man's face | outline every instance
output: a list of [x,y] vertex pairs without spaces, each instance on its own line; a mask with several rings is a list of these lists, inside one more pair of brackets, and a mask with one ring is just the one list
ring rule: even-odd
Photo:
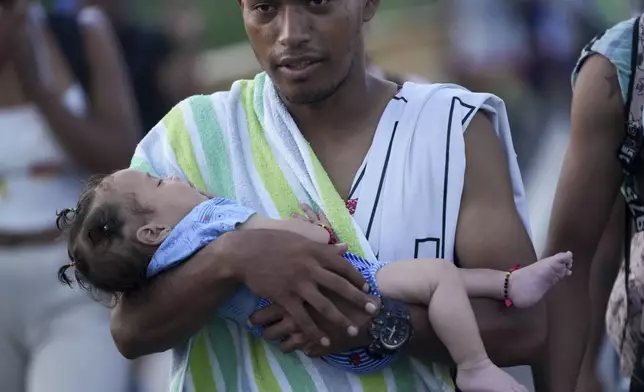
[[378,0],[241,0],[246,31],[261,66],[269,75],[284,99],[295,104],[309,104],[319,102],[331,96],[348,77],[356,59],[363,55],[362,28],[364,22],[372,17],[378,4]]

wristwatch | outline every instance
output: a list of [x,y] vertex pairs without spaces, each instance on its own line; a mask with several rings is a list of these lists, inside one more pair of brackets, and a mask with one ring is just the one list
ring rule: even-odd
[[381,357],[394,355],[407,345],[411,340],[413,336],[413,327],[409,310],[406,304],[402,302],[390,299],[381,299],[381,308],[379,314],[372,320],[372,324],[370,330],[370,334],[372,341],[368,349],[370,354],[375,357]]

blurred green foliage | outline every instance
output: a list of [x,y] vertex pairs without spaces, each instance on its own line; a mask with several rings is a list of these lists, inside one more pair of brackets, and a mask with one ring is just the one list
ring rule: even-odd
[[[233,0],[196,0],[199,5],[206,21],[207,29],[205,40],[205,44],[210,47],[214,47],[226,45],[246,40],[246,36],[241,19],[241,13],[237,1]],[[159,20],[160,15],[162,8],[166,1],[162,0],[138,0],[138,6],[136,11],[140,19],[146,23],[154,23]],[[381,0],[381,8],[393,8],[425,4],[429,1],[435,0]],[[349,0],[335,0],[338,1],[351,1]]]
[[[218,47],[246,40],[246,37],[241,18],[241,14],[237,0],[194,0],[199,7],[206,22],[207,29],[205,39],[205,45],[209,47]],[[133,18],[147,25],[160,25],[164,7],[172,0],[113,0],[129,3],[125,6],[132,8]],[[414,5],[421,5],[434,0],[381,0],[381,9],[401,8]],[[41,0],[49,8],[56,0]],[[334,0],[338,1],[352,1],[350,0]]]

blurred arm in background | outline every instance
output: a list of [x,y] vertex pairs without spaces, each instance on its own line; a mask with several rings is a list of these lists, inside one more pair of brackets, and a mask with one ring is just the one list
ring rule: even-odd
[[203,26],[195,3],[190,1],[173,1],[169,6],[165,4],[165,18],[163,26],[156,28],[141,25],[135,22],[132,16],[136,2],[119,0],[76,0],[87,5],[98,5],[108,16],[114,25],[133,88],[144,132],[150,129],[178,102],[187,97],[201,92],[195,71],[197,58],[201,47],[200,36]]
[[[591,319],[589,285],[594,257],[607,253],[603,258],[611,262],[610,244],[595,255],[603,234],[608,241],[610,233],[604,234],[617,201],[622,174],[616,152],[624,136],[624,110],[615,68],[606,58],[595,54],[585,62],[578,77],[573,94],[571,117],[571,137],[558,185],[552,212],[545,254],[553,254],[561,250],[569,250],[574,253],[575,261],[574,273],[570,279],[554,288],[548,298],[548,352],[544,364],[549,386],[538,385],[542,390],[567,392],[574,391],[588,339]],[[606,278],[611,286],[615,276]],[[619,264],[619,258],[613,261]]]

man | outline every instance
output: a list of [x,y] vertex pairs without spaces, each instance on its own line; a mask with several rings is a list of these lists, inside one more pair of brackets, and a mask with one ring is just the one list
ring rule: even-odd
[[[362,29],[377,11],[379,0],[318,1],[298,0],[239,0],[247,33],[265,74],[233,84],[232,91],[188,99],[176,107],[140,144],[131,166],[160,176],[177,175],[219,196],[230,197],[274,217],[289,217],[305,201],[324,209],[338,236],[354,251],[371,259],[396,260],[415,257],[443,257],[457,261],[461,267],[507,269],[518,263],[531,263],[536,259],[526,227],[523,191],[501,100],[486,94],[474,94],[452,86],[407,84],[403,88],[367,74]],[[172,380],[175,390],[278,391],[282,390],[313,391],[453,391],[453,383],[444,367],[429,361],[450,365],[449,356],[429,325],[425,308],[382,301],[382,310],[376,317],[364,311],[366,303],[375,301],[361,291],[365,281],[339,254],[345,249],[314,244],[294,235],[269,231],[227,233],[181,267],[158,277],[140,292],[126,295],[113,311],[112,332],[120,351],[129,358],[173,348],[177,360]],[[501,365],[533,364],[545,337],[543,306],[520,312],[489,300],[474,300],[474,310],[491,359]],[[249,322],[265,326],[265,341],[281,341],[281,346],[257,340],[236,326],[210,317],[214,310],[234,293],[241,284],[278,304],[254,314]],[[358,376],[331,367],[314,356],[366,346],[396,363],[381,373]],[[401,344],[383,351],[367,332],[381,330],[376,320],[388,323],[390,314],[411,315],[415,343],[407,344],[411,335],[399,336]],[[361,335],[349,338],[346,332],[349,325],[360,326]]]

